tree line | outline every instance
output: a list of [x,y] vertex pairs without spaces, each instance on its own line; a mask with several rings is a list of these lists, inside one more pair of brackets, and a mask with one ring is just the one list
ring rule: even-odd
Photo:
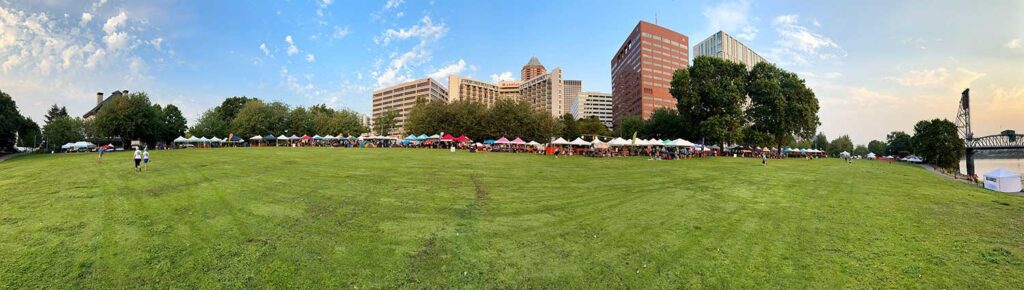
[[32,147],[41,142],[41,132],[38,124],[29,117],[22,116],[18,108],[16,103],[11,96],[0,90],[0,153],[5,153],[14,152],[15,146],[28,147]]
[[189,130],[190,134],[196,136],[226,136],[230,133],[245,137],[270,134],[301,135],[334,135],[338,134],[357,135],[370,131],[363,123],[359,114],[351,110],[336,110],[325,105],[320,104],[307,108],[300,106],[292,108],[282,102],[266,102],[257,98],[241,97],[231,97],[224,100],[220,105],[206,111]]

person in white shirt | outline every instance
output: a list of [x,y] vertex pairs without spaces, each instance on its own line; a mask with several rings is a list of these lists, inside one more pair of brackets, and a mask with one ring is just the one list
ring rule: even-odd
[[148,164],[150,160],[150,153],[148,152],[148,148],[144,150],[142,154],[143,161],[143,170],[148,171]]
[[133,154],[133,158],[135,166],[135,171],[137,172],[141,171],[140,164],[142,160],[142,151],[137,147],[135,147],[135,150]]

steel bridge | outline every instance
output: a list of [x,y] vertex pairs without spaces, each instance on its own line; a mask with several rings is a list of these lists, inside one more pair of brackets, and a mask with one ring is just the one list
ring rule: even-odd
[[985,150],[1016,149],[1024,150],[1024,134],[1018,134],[1013,130],[1004,130],[999,134],[980,137],[975,138],[971,128],[969,88],[962,91],[962,95],[956,121],[960,137],[964,139],[966,149],[965,154],[967,174],[975,177],[974,155],[976,151]]

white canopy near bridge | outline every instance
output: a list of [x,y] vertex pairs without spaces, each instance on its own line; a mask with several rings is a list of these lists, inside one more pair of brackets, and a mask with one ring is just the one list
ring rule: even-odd
[[1000,168],[984,174],[984,185],[986,189],[1002,192],[1018,192],[1022,191],[1022,187],[1021,174]]

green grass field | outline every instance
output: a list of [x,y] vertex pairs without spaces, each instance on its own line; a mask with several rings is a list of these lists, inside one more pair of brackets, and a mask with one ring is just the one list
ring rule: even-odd
[[38,155],[16,158],[0,164],[0,288],[263,288],[436,288],[971,288],[1010,289],[1024,286],[1024,198],[986,191],[948,180],[914,166],[861,160],[850,165],[837,160],[784,160],[761,167],[758,159],[711,158],[676,161],[650,161],[643,158],[553,158],[526,154],[449,152],[436,150],[301,148],[154,151],[151,172],[132,173],[128,153],[108,154],[100,165],[95,154]]

